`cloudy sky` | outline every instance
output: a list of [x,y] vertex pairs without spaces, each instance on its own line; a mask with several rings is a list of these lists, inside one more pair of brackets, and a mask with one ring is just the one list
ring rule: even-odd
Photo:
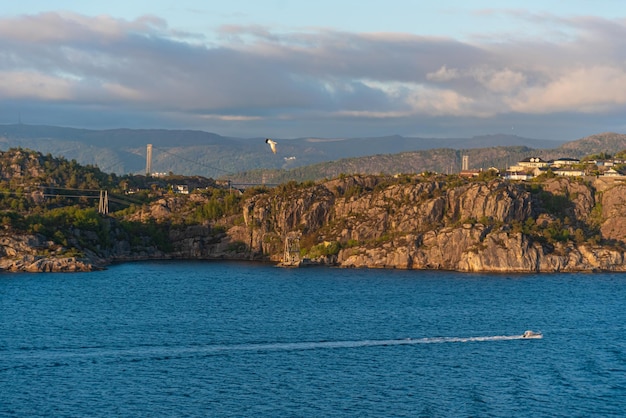
[[604,131],[626,132],[626,2],[621,0],[473,0],[383,0],[226,0],[130,0],[120,1],[20,0],[4,3],[0,12],[0,123],[46,124],[90,128],[189,128],[242,137],[350,137],[398,134],[406,136],[453,137],[500,133],[547,139],[575,139]]

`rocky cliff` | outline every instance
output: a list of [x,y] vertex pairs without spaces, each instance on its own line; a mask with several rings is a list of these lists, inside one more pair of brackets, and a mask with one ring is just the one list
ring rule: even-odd
[[[0,268],[7,271],[86,271],[99,268],[111,262],[146,259],[248,259],[284,261],[286,238],[295,237],[302,257],[314,263],[361,268],[439,269],[473,272],[626,271],[626,184],[618,180],[607,180],[554,178],[532,183],[512,183],[499,179],[465,180],[457,177],[399,176],[348,176],[308,185],[291,183],[239,198],[237,211],[194,222],[201,210],[216,200],[206,195],[168,195],[119,218],[107,218],[107,237],[74,227],[67,243],[62,246],[36,234],[5,234],[0,239]],[[152,225],[164,234],[158,242],[152,237],[123,228],[121,222]]]
[[592,271],[597,270],[624,271],[624,241],[626,226],[626,185],[615,181],[605,192],[597,193],[592,183],[562,178],[549,179],[540,184],[516,184],[497,179],[486,182],[476,181],[453,184],[448,181],[421,179],[417,176],[396,182],[380,177],[347,177],[284,193],[259,195],[248,201],[244,208],[244,218],[250,233],[250,247],[253,252],[265,254],[277,261],[281,258],[280,247],[287,233],[298,232],[303,247],[337,242],[339,250],[333,258],[337,265],[344,267],[424,269],[441,269],[461,271],[520,272]]

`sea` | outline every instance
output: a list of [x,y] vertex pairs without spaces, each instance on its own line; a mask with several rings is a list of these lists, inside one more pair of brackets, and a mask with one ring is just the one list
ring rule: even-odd
[[[469,274],[456,272],[321,268],[286,269],[263,263],[210,261],[123,263],[98,272],[61,274],[0,274],[0,417],[518,417],[626,416],[626,275],[605,273],[581,274]],[[521,339],[526,329],[542,333],[542,339]]]

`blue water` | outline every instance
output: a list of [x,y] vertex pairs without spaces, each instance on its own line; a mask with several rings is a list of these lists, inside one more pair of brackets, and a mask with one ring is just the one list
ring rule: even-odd
[[[0,416],[386,416],[623,416],[626,406],[626,274],[474,275],[445,272],[327,269],[283,269],[261,264],[214,262],[154,262],[124,264],[96,273],[0,275]],[[544,339],[524,340],[517,338],[526,328],[544,332]]]

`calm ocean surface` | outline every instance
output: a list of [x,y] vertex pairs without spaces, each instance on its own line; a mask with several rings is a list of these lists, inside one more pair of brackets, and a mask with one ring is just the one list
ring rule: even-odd
[[[0,274],[0,416],[93,416],[442,416],[625,416],[626,406],[626,274],[485,275],[444,272],[327,269],[282,269],[262,264],[215,262],[153,262],[116,265],[105,271],[85,274]],[[516,337],[528,328],[543,332],[544,339],[523,340]]]

